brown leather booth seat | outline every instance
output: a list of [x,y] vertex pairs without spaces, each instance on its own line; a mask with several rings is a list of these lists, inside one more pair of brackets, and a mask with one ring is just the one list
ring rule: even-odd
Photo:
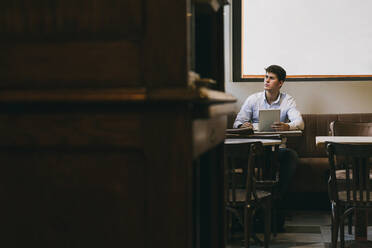
[[372,122],[372,113],[364,113],[362,114],[356,113],[354,114],[304,114],[303,118],[305,125],[305,129],[302,137],[298,137],[294,140],[288,140],[288,147],[296,150],[299,156],[299,164],[292,184],[290,188],[291,192],[328,192],[327,184],[328,158],[324,147],[316,147],[315,142],[315,136],[325,136],[330,135],[330,123],[337,120],[347,122]]
[[351,122],[335,121],[330,124],[330,129],[332,137],[333,136],[372,136],[372,122]]
[[329,124],[339,118],[339,115],[333,114],[326,115],[314,114],[305,114],[303,118],[305,125],[302,137],[298,137],[294,140],[289,139],[287,146],[297,151],[299,158],[299,163],[291,186],[289,191],[296,192],[327,192],[327,181],[328,161],[325,149],[321,147],[316,147],[315,142],[315,136],[325,136],[329,135]]
[[[298,193],[303,192],[315,193],[320,192],[326,193],[328,191],[327,186],[327,172],[329,167],[326,152],[324,147],[316,147],[315,142],[315,136],[326,136],[330,135],[330,131],[329,127],[331,122],[338,120],[338,121],[353,122],[372,122],[372,113],[364,113],[362,114],[357,113],[353,114],[302,114],[305,125],[305,129],[303,132],[303,136],[299,137],[289,137],[287,144],[288,147],[296,150],[299,156],[299,164],[289,191]],[[228,127],[231,128],[236,115],[233,115],[228,117]]]

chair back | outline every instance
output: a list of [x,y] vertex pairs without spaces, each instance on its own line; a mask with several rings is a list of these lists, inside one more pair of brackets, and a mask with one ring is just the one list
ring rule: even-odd
[[266,166],[264,158],[264,149],[262,143],[258,142],[257,143],[251,144],[249,156],[248,161],[248,170],[246,178],[246,190],[247,188],[246,195],[246,203],[248,204],[252,202],[250,201],[256,201],[257,199],[256,188],[256,182],[259,181],[263,181],[264,179]]
[[[372,188],[371,175],[370,177],[372,150],[372,144],[343,144],[331,142],[326,142],[327,149],[330,167],[329,194],[331,201],[338,201],[342,198],[352,205],[359,206],[371,206],[372,200],[371,192]],[[345,179],[339,180],[336,177],[336,170],[342,168],[346,173]],[[336,156],[342,157],[342,160],[338,160],[336,166]]]
[[253,200],[257,198],[256,191],[256,182],[262,179],[264,172],[264,150],[261,142],[243,142],[236,144],[225,144],[225,160],[227,172],[229,189],[226,193],[229,200],[230,204],[234,205],[238,204],[237,190],[241,189],[245,189],[245,203],[248,204]]
[[348,122],[338,121],[334,121],[330,123],[330,131],[332,136],[372,136],[372,123],[370,122]]

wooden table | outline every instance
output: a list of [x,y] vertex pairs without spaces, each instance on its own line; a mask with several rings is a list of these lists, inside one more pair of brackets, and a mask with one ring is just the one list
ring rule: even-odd
[[302,139],[303,132],[300,130],[291,130],[287,131],[275,131],[269,132],[267,131],[263,132],[255,131],[253,135],[265,136],[266,135],[279,135],[282,137],[284,145],[281,147],[289,147],[294,148],[300,141],[300,139]]
[[[324,146],[325,142],[331,142],[347,144],[372,144],[372,137],[370,136],[316,136],[316,145],[319,146]],[[368,220],[367,211],[363,210],[357,210],[359,211],[355,211],[355,240],[360,241],[366,241],[367,239],[367,234]]]
[[228,144],[240,144],[254,142],[260,142],[264,145],[262,146],[273,146],[282,144],[284,142],[280,139],[259,139],[241,138],[227,138],[229,139],[225,139],[225,145]]
[[279,134],[285,137],[296,136],[302,136],[303,132],[300,130],[291,130],[287,131],[254,131],[254,135],[266,135]]
[[332,142],[348,144],[372,144],[372,136],[316,136],[316,145],[318,146],[320,145],[324,145],[325,142]]

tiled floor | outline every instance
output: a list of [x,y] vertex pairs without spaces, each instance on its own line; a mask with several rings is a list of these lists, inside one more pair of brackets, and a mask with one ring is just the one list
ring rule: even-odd
[[[327,212],[316,212],[304,211],[300,212],[288,213],[288,217],[286,217],[285,228],[285,232],[281,233],[278,233],[277,237],[273,237],[270,243],[270,247],[275,248],[283,248],[287,247],[296,248],[326,248],[330,247],[331,234],[330,231],[330,214]],[[230,243],[229,241],[228,248],[239,248],[245,246],[242,242],[242,233],[238,233]],[[368,232],[369,236],[368,239],[372,241],[372,227],[369,227]],[[346,240],[352,240],[354,236],[350,236],[346,232],[345,237]],[[263,247],[252,243],[251,247],[254,248]],[[258,234],[259,238],[263,241],[263,235]],[[344,231],[348,231],[346,227]]]

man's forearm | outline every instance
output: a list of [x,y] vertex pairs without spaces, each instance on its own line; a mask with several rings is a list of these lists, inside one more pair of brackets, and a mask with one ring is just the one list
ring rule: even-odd
[[289,123],[288,122],[289,128],[289,130],[304,130],[304,123],[302,119],[300,120],[296,120]]

